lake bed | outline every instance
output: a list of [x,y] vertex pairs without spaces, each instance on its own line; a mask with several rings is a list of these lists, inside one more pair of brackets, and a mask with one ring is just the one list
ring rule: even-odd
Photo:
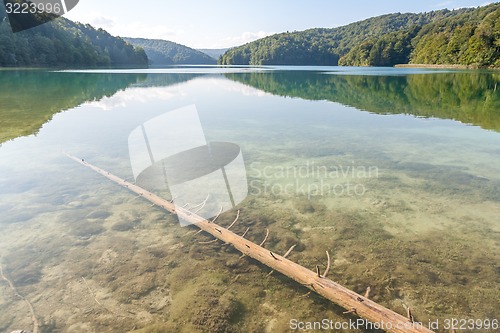
[[[325,250],[332,256],[331,279],[363,295],[370,286],[370,298],[404,315],[407,305],[421,323],[452,318],[499,319],[500,277],[500,92],[495,88],[500,76],[497,72],[376,68],[293,68],[283,67],[222,69],[214,67],[161,70],[79,72],[0,71],[0,103],[3,141],[0,147],[0,261],[4,273],[22,296],[32,304],[42,332],[279,332],[290,331],[290,320],[317,321],[327,318],[340,323],[356,317],[344,316],[343,310],[316,295],[304,296],[308,290],[277,273],[268,276],[269,268],[243,257],[229,246],[218,243],[199,244],[212,240],[203,234],[195,235],[192,227],[181,227],[176,218],[67,158],[63,153],[68,152],[125,179],[134,180],[128,140],[131,132],[146,122],[185,106],[195,106],[206,142],[229,142],[239,145],[243,156],[248,194],[244,200],[221,215],[218,224],[229,226],[240,208],[241,216],[233,231],[241,234],[249,227],[247,238],[259,243],[270,230],[266,248],[280,254],[297,245],[288,258],[312,270],[326,265]],[[0,332],[34,327],[28,307],[4,281],[0,285]],[[344,332],[372,332],[368,329],[348,329]]]

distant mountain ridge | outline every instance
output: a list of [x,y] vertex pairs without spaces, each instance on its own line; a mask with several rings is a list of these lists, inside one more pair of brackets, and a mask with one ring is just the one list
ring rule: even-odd
[[[486,6],[477,8],[464,8],[456,10],[441,10],[423,13],[389,14],[371,18],[344,26],[330,29],[318,28],[296,32],[275,34],[241,46],[230,49],[218,59],[219,64],[228,65],[343,65],[388,66],[407,63],[446,64],[456,64],[500,67],[499,57],[500,53],[500,2]],[[457,56],[458,53],[465,56]]]
[[129,43],[137,47],[141,47],[146,53],[149,59],[151,65],[155,66],[168,65],[187,65],[198,64],[207,65],[216,64],[216,59],[215,59],[204,53],[186,46],[169,41],[157,39],[134,38],[124,37],[123,39]]
[[204,53],[208,55],[216,60],[228,50],[230,48],[222,48],[218,49],[196,49],[199,51]]

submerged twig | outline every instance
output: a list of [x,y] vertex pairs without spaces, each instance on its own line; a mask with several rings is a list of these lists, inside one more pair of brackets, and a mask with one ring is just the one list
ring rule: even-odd
[[200,207],[200,208],[195,211],[194,210],[194,214],[196,214],[204,208],[207,202],[207,201],[209,198],[210,193],[208,193],[207,196],[204,201],[203,201],[199,204],[195,206],[191,207],[191,210],[195,208]]
[[[289,249],[283,256],[285,258],[291,253],[296,246],[296,244],[292,245]],[[268,276],[272,275],[274,271],[275,270],[271,270],[267,275]]]
[[408,306],[407,312],[407,316],[409,320],[413,323],[414,321],[414,317],[412,313],[410,308]]
[[283,256],[285,258],[291,253],[296,246],[296,244],[292,245],[289,249]]
[[82,279],[87,288],[92,296],[95,302],[107,311],[117,316],[132,318],[133,318],[132,316],[128,315],[124,315],[116,312],[110,309],[103,304],[99,301],[94,293],[90,287],[86,279],[82,276]]
[[343,312],[343,314],[357,314],[357,310],[355,308],[351,308],[350,310]]
[[192,209],[197,208],[197,207],[205,205],[208,199],[209,199],[210,193],[208,193],[206,197],[203,201],[198,204],[191,207],[189,208]]
[[233,221],[226,229],[228,230],[238,221],[240,213],[240,210],[237,210],[237,214],[235,219]]
[[204,207],[206,205],[203,204],[200,208],[193,212],[195,214],[199,213]]
[[368,286],[365,292],[364,297],[368,299],[370,294],[371,288]]
[[209,244],[217,242],[218,239],[214,239],[210,241],[198,242],[200,244]]
[[197,234],[202,230],[191,230],[185,233],[187,234],[183,235],[186,236],[193,234],[193,235]]
[[263,245],[266,241],[269,235],[269,229],[266,229],[266,233],[265,237],[261,243],[260,242],[259,246],[263,246]]
[[141,192],[140,194],[134,197],[131,201],[133,201],[143,196],[143,195]]
[[[238,221],[240,214],[240,210],[237,210],[237,213],[235,218],[231,224],[225,229],[229,230],[232,226],[234,226],[237,221]],[[229,243],[224,243],[227,244]]]
[[223,208],[222,205],[217,215],[210,221],[208,222],[211,223],[215,223],[215,222],[218,218],[222,212],[223,210]]
[[26,303],[30,311],[33,323],[33,333],[38,333],[39,331],[39,325],[38,320],[35,313],[34,308],[30,301],[20,294],[17,290],[13,283],[4,275],[3,270],[1,264],[0,265],[0,278],[1,278],[7,282],[12,290],[16,296]]
[[324,272],[323,276],[324,278],[327,277],[331,264],[331,261],[330,256],[328,251],[326,251],[327,259],[327,266]]
[[85,284],[90,293],[97,304],[103,307],[107,310],[111,312],[109,309],[108,309],[101,303],[99,301],[96,297],[94,293],[87,282],[87,281],[82,275],[82,280]]
[[411,323],[415,322],[414,317],[409,306],[408,306],[404,303],[403,302],[403,307],[404,307],[407,313],[407,318]]
[[249,227],[247,227],[247,228],[244,233],[243,233],[241,237],[244,238],[248,231],[249,231]]

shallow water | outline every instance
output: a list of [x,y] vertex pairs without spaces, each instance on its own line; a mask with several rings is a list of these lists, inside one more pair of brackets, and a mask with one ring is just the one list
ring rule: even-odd
[[[302,297],[308,290],[275,273],[267,278],[269,270],[220,243],[198,244],[211,238],[193,233],[168,214],[65,157],[66,151],[121,177],[134,180],[129,153],[129,134],[141,124],[175,109],[195,105],[206,142],[227,141],[241,146],[249,194],[238,206],[242,215],[233,230],[242,233],[249,226],[248,238],[260,244],[268,227],[270,235],[265,247],[282,254],[293,244],[299,244],[289,258],[311,269],[326,262],[325,249],[332,254],[333,265],[330,278],[362,294],[370,287],[370,298],[404,315],[403,303],[411,308],[418,322],[441,321],[440,332],[445,330],[443,324],[449,318],[498,319],[500,292],[500,114],[500,92],[494,88],[499,80],[497,72],[427,71],[413,69],[263,68],[254,69],[176,68],[172,70],[125,72],[0,72],[2,137],[0,149],[0,261],[4,274],[22,296],[32,304],[42,332],[194,332],[289,332],[290,320],[319,321],[325,318],[341,323],[353,318],[342,314],[343,310],[314,295]],[[28,307],[3,280],[0,284],[0,332],[34,328]],[[235,208],[220,215],[220,225],[229,225],[237,212]],[[370,332],[360,328],[343,332]],[[482,328],[468,332],[490,332]]]

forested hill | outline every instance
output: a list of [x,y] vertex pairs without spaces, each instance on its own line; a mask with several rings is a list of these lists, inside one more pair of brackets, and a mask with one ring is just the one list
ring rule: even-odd
[[7,18],[5,18],[5,8],[3,2],[0,2],[0,67],[12,66],[69,67],[124,66],[147,66],[148,60],[144,50],[135,47],[120,38],[112,36],[102,29],[95,30],[92,26],[73,22],[62,17],[50,22],[31,29],[16,33],[12,32]]
[[422,26],[414,26],[407,30],[384,35],[379,38],[372,38],[351,49],[347,55],[340,59],[340,65],[371,66],[390,66],[396,64],[412,63],[417,64],[454,64],[478,67],[500,67],[500,2],[489,6],[479,8],[438,20]]
[[389,66],[408,63],[476,65],[482,67],[495,66],[499,67],[500,37],[499,2],[488,6],[476,8],[465,8],[457,10],[442,10],[416,14],[410,13],[400,13],[384,15],[336,28],[328,29],[319,28],[296,32],[276,34],[229,50],[219,58],[219,64],[258,65],[346,65]]
[[194,49],[170,41],[154,39],[132,38],[123,38],[128,42],[136,46],[138,46],[144,49],[150,61],[150,65],[170,65],[193,64],[216,64],[216,60],[204,53]]
[[228,48],[224,48],[220,49],[198,49],[198,51],[202,52],[208,55],[216,60],[228,50]]

